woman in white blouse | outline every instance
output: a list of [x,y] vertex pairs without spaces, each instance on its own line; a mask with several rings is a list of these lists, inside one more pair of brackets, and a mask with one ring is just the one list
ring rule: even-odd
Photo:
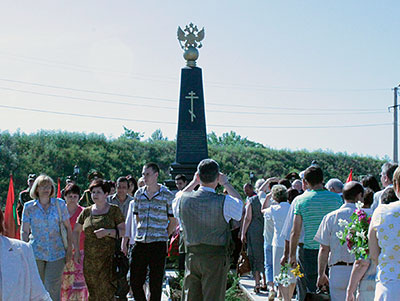
[[[271,197],[277,204],[272,205],[268,208],[263,210],[262,211],[267,222],[273,223],[274,231],[272,242],[273,268],[273,274],[274,278],[280,274],[281,265],[280,262],[282,256],[284,252],[285,240],[281,235],[282,229],[289,211],[290,205],[287,201],[288,199],[288,193],[286,187],[278,184],[273,186],[271,192],[272,196]],[[280,293],[284,300],[291,300],[295,286],[295,278],[293,277],[289,286],[285,288],[283,285],[279,285],[279,289]]]
[[4,219],[2,211],[0,209],[0,300],[7,301],[28,301],[32,300],[39,301],[52,301],[48,293],[45,289],[39,275],[37,267],[31,246],[28,244],[19,240],[13,239],[3,236],[4,228]]
[[[400,220],[400,200],[386,205],[384,204],[379,205],[373,214],[369,230],[369,246],[370,256],[373,262],[377,264],[377,280],[374,300],[399,300],[400,292],[400,265],[398,264],[400,260],[400,232],[399,228]],[[393,176],[393,184],[396,195],[400,198],[400,170],[398,167]]]

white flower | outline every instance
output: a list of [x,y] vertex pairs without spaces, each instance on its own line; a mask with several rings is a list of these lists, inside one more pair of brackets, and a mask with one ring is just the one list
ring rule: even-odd
[[338,231],[337,233],[336,231],[336,236],[340,239],[342,239],[343,235],[343,232],[342,231]]
[[363,203],[360,201],[359,201],[355,204],[357,209],[359,209],[359,210],[363,208],[364,203]]
[[364,231],[360,232],[356,232],[356,236],[357,236],[364,240],[366,239],[366,232]]
[[349,223],[349,222],[343,219],[339,219],[338,222],[338,223],[340,227],[344,227],[348,225]]

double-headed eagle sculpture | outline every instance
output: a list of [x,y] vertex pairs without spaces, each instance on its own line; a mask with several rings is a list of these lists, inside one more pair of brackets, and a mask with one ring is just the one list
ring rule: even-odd
[[187,66],[192,67],[196,67],[196,61],[199,55],[197,48],[201,48],[202,44],[201,42],[205,36],[205,32],[203,27],[200,32],[195,24],[191,23],[188,26],[187,24],[184,30],[182,30],[181,27],[178,27],[177,36],[182,49],[185,50],[184,55],[183,55],[187,62]]

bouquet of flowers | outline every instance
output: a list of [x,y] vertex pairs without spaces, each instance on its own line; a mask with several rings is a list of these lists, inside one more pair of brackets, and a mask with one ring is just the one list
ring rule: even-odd
[[336,234],[340,241],[341,245],[346,244],[350,253],[354,254],[356,259],[367,259],[369,251],[368,248],[368,239],[367,235],[369,226],[371,219],[362,208],[364,203],[358,201],[356,204],[356,208],[357,208],[351,216],[351,222],[341,219],[340,218],[338,222],[339,226],[344,227],[344,231],[338,231]]
[[[281,285],[285,287],[287,287],[290,285],[290,281],[293,275],[296,277],[302,278],[305,275],[300,272],[300,267],[298,264],[296,268],[292,269],[291,268],[291,265],[287,263],[286,265],[281,266],[280,273],[279,275],[275,276],[274,281],[277,285]],[[291,275],[289,274],[289,269],[291,269],[290,271],[293,274]]]

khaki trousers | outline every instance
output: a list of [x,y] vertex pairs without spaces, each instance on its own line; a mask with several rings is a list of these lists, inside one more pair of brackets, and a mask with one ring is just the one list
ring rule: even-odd
[[224,253],[220,254],[217,254],[221,252],[192,252],[188,250],[185,261],[185,275],[183,292],[182,296],[182,300],[198,301],[209,300],[217,301],[221,300],[221,301],[225,300],[225,296],[227,276],[230,266],[230,257]]
[[61,292],[61,280],[65,264],[65,258],[63,258],[58,260],[49,262],[50,261],[36,260],[36,261],[40,277],[46,289],[49,293],[53,301],[59,301]]

